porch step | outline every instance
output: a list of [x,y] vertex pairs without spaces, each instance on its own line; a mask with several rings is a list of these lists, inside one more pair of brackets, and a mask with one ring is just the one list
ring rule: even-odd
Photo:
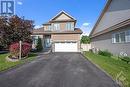
[[48,52],[43,52],[43,54],[47,54],[51,53],[51,50],[46,51]]
[[47,48],[42,51],[43,52],[37,53],[41,55],[43,54],[47,54],[51,53],[51,49],[49,48]]

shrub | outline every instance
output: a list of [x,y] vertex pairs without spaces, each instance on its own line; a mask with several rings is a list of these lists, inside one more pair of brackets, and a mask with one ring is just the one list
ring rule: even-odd
[[15,56],[17,59],[19,55],[19,43],[12,43],[9,48],[9,49],[11,56]]
[[[15,56],[17,59],[19,56],[19,52],[20,48],[19,50],[20,46],[18,42],[16,43],[11,44],[9,49],[12,56]],[[23,44],[22,42],[22,46],[21,53],[22,51],[21,56],[23,57],[27,56],[31,49],[31,44],[24,42]]]
[[110,57],[112,56],[112,53],[108,52],[107,50],[103,51],[99,50],[98,53],[100,55]]
[[43,49],[41,38],[38,37],[37,45],[36,48],[38,52],[42,51]]
[[130,57],[126,56],[122,58],[129,59],[130,59]]
[[93,53],[93,50],[92,49],[88,49],[90,50],[88,51]]
[[24,57],[28,55],[31,49],[31,44],[24,42],[22,45],[22,57]]
[[4,49],[4,48],[5,47],[0,45],[0,51]]

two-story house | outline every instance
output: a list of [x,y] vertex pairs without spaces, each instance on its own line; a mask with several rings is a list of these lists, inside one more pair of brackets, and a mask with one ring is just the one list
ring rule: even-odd
[[43,27],[39,29],[34,29],[33,32],[33,36],[32,34],[33,40],[33,46],[35,47],[37,40],[37,39],[39,36],[42,40],[43,47],[44,49],[49,48],[53,49],[52,50],[52,52],[80,52],[80,36],[82,33],[81,29],[77,28],[75,28],[76,23],[76,19],[71,16],[65,12],[63,11],[62,11],[59,13],[48,22],[44,24],[43,23]]

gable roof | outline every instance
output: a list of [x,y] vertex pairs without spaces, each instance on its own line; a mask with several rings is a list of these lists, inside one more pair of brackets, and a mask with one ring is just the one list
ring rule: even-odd
[[[130,1],[126,0],[125,1],[119,0],[108,0],[102,12],[97,21],[95,25],[90,33],[89,37],[90,36],[92,38],[100,35],[103,34],[107,33],[111,31],[119,29],[123,27],[128,26],[130,25],[130,15],[128,15],[130,12],[130,7],[129,5]],[[120,8],[117,8],[118,7]]]
[[92,34],[101,20],[103,16],[107,10],[110,5],[112,1],[113,0],[108,0],[103,10],[102,11],[102,12],[97,21],[92,30],[93,31],[91,31],[89,36],[90,36],[91,38]]
[[76,19],[64,11],[63,10],[60,12],[49,21],[53,21],[57,18],[63,14],[64,14],[72,20],[76,21]]

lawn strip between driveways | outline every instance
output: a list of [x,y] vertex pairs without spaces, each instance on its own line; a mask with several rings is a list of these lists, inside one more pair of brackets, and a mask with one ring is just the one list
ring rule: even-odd
[[[128,82],[129,82],[130,82],[130,64],[127,64],[126,62],[119,60],[116,58],[110,58],[96,54],[95,54],[91,52],[84,52],[84,56],[93,63],[98,66],[102,69],[103,69],[103,71],[107,72],[111,77],[112,75],[112,77],[115,81],[117,74],[118,74],[122,71],[124,74],[124,75]],[[130,87],[130,83],[129,83],[129,87]]]

